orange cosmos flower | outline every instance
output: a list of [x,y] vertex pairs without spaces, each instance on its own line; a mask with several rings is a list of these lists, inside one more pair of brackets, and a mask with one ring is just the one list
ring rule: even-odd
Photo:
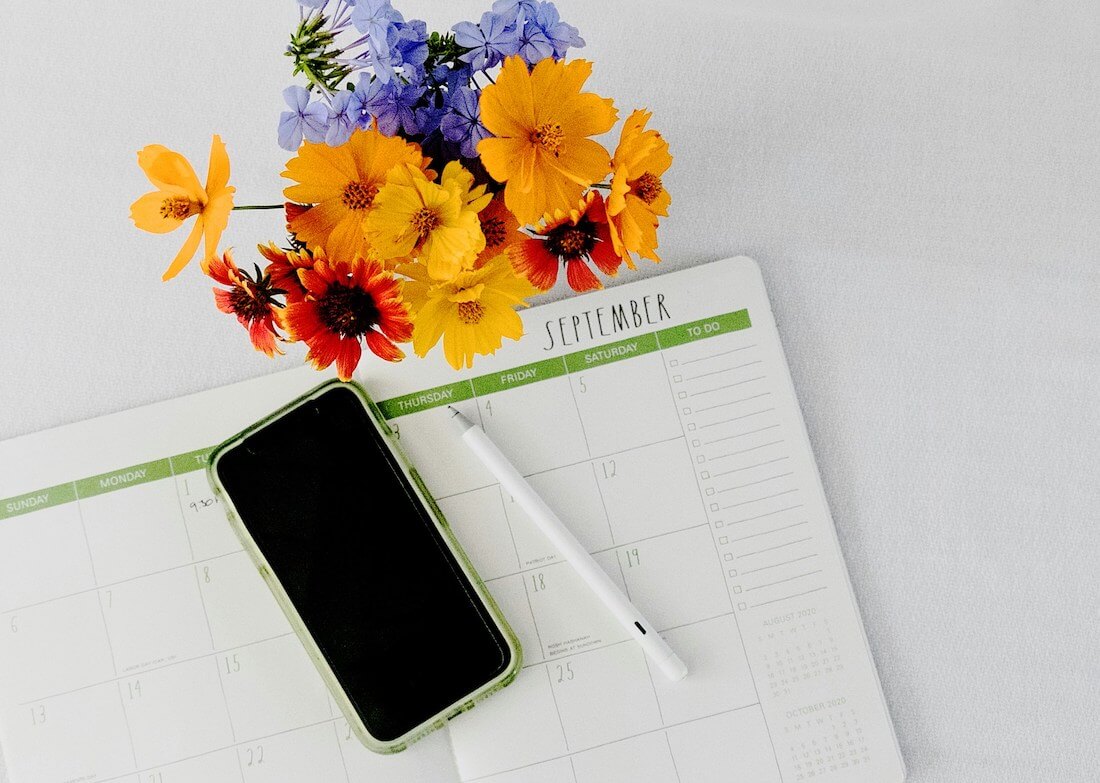
[[306,359],[319,371],[335,363],[340,380],[350,380],[362,354],[361,340],[376,355],[389,361],[399,361],[405,355],[394,343],[411,340],[413,329],[407,305],[403,299],[401,283],[377,262],[357,259],[353,262],[317,258],[312,269],[300,269],[298,275],[307,293],[303,300],[287,304],[284,323],[291,337],[310,346]]
[[526,237],[519,230],[519,224],[514,215],[505,205],[503,193],[498,193],[478,215],[482,233],[485,239],[485,247],[474,263],[474,269],[480,268],[490,261],[507,252],[510,247]]
[[[304,142],[296,156],[289,161],[282,176],[297,182],[284,190],[285,198],[300,204],[314,204],[310,209],[287,209],[289,231],[313,251],[323,248],[329,258],[344,261],[371,257],[370,247],[364,232],[367,217],[373,209],[375,195],[386,182],[386,173],[396,165],[408,163],[425,171],[430,161],[422,156],[418,145],[409,143],[398,137],[387,137],[373,129],[355,131],[345,144],[333,148],[323,143]],[[434,172],[426,171],[428,179],[434,178]]]
[[234,188],[228,185],[230,165],[225,146],[218,135],[213,135],[205,188],[200,185],[193,168],[183,156],[161,145],[148,145],[138,152],[138,163],[150,181],[157,189],[142,196],[131,205],[130,217],[138,228],[153,233],[168,233],[178,228],[190,217],[197,216],[190,234],[162,277],[165,281],[177,275],[195,255],[205,233],[204,259],[213,258],[233,207]]
[[279,248],[272,241],[265,245],[261,244],[257,246],[259,251],[269,262],[263,273],[270,277],[273,286],[284,291],[288,302],[303,300],[306,295],[306,290],[299,279],[298,269],[311,269],[314,265],[316,256],[307,249],[296,250]]
[[545,213],[570,209],[588,186],[603,179],[610,169],[610,156],[601,145],[587,137],[608,132],[618,116],[611,100],[580,90],[591,72],[591,63],[585,60],[563,61],[547,58],[537,63],[531,71],[519,56],[506,58],[495,85],[485,87],[480,100],[481,121],[495,137],[483,139],[478,145],[478,151],[489,174],[499,182],[506,182],[505,201],[520,223],[534,223]]
[[668,144],[656,130],[643,130],[651,115],[649,111],[637,110],[628,117],[622,129],[620,141],[613,158],[613,177],[607,203],[607,212],[610,218],[611,235],[616,251],[623,257],[630,268],[634,268],[631,251],[655,262],[662,260],[656,255],[658,216],[667,216],[671,198],[665,189],[661,178],[672,162]]
[[236,316],[240,324],[247,329],[253,346],[270,357],[283,353],[277,346],[277,340],[282,339],[275,326],[281,304],[277,302],[275,297],[282,293],[267,274],[261,272],[257,265],[254,276],[239,269],[233,259],[231,250],[227,249],[221,258],[216,256],[205,259],[201,262],[202,271],[229,290],[213,287],[216,305],[222,312]]
[[605,274],[616,275],[622,260],[615,252],[612,244],[603,197],[595,191],[589,191],[576,208],[567,213],[559,211],[553,216],[546,216],[544,225],[536,230],[536,237],[523,240],[510,248],[509,255],[516,272],[524,276],[537,288],[543,291],[549,290],[556,283],[559,266],[564,264],[568,283],[574,290],[580,292],[601,288],[602,284],[586,262],[590,260]]

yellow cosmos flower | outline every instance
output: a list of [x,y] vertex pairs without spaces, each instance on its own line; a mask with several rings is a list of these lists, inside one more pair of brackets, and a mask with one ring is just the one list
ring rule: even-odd
[[458,163],[452,161],[445,168],[438,184],[429,181],[419,168],[409,165],[394,167],[375,199],[375,208],[367,219],[367,236],[378,258],[385,260],[414,257],[425,265],[428,275],[435,280],[447,280],[472,266],[486,244],[477,215],[492,199],[483,186],[474,187],[474,177]]
[[201,186],[193,168],[183,156],[161,145],[148,145],[138,152],[138,164],[157,190],[144,194],[131,205],[131,217],[137,228],[154,233],[167,233],[176,229],[192,216],[197,216],[191,232],[163,275],[163,281],[173,278],[192,260],[205,233],[204,259],[214,258],[220,238],[228,222],[229,214],[232,210],[234,188],[228,185],[230,164],[225,146],[218,135],[213,135],[205,189]]
[[312,250],[323,249],[330,260],[352,262],[356,257],[371,258],[370,248],[364,232],[367,218],[373,210],[375,197],[386,182],[386,173],[395,166],[409,165],[419,170],[425,170],[429,161],[422,156],[419,146],[397,137],[384,136],[376,130],[356,130],[345,144],[333,148],[323,143],[305,142],[295,157],[289,161],[282,176],[297,182],[283,190],[286,199],[303,204],[314,204],[312,208],[299,212],[289,219],[289,230]]
[[485,87],[480,100],[481,121],[495,137],[483,139],[477,147],[482,161],[492,178],[506,183],[505,202],[521,224],[536,223],[545,213],[572,209],[588,186],[603,179],[610,170],[610,158],[603,146],[587,137],[608,132],[616,121],[617,113],[611,100],[580,89],[591,73],[591,63],[584,60],[563,61],[547,58],[537,63],[531,72],[519,56],[506,58],[495,85]]
[[613,176],[607,207],[612,242],[616,251],[631,269],[636,268],[630,252],[658,263],[661,259],[656,255],[658,216],[667,216],[671,198],[665,189],[661,178],[672,162],[668,144],[656,130],[645,130],[645,126],[652,114],[648,111],[636,110],[626,119],[613,160]]
[[410,264],[399,267],[398,271],[412,279],[404,285],[404,292],[414,314],[413,350],[423,358],[442,338],[445,357],[453,368],[472,367],[475,355],[493,354],[501,345],[503,337],[518,341],[523,333],[523,323],[514,308],[527,305],[525,298],[537,292],[526,280],[516,275],[506,255],[500,255],[474,270],[464,270],[447,282],[439,283],[431,279],[423,264]]

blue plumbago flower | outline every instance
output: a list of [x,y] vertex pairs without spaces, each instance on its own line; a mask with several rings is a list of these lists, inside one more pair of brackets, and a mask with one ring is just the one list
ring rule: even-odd
[[521,9],[516,20],[516,26],[518,38],[518,53],[528,65],[532,65],[555,54],[555,47],[547,35],[538,25],[535,18],[528,17],[526,9]]
[[535,15],[538,3],[537,0],[495,0],[492,7],[492,11],[501,15],[505,20],[508,25],[514,25],[520,12],[524,12],[527,18],[531,18]]
[[452,27],[457,45],[473,50],[463,55],[461,59],[469,64],[476,70],[484,70],[499,64],[505,57],[518,53],[518,36],[515,26],[509,23],[505,15],[490,11],[484,13],[478,25],[466,21],[458,23]]
[[553,3],[549,2],[540,3],[532,20],[546,37],[554,48],[554,56],[559,59],[564,58],[569,47],[585,47],[585,40],[579,36],[578,28],[560,21],[560,15]]
[[425,21],[413,19],[406,23],[402,22],[396,23],[397,35],[395,46],[396,51],[400,54],[401,62],[405,69],[406,78],[414,79],[414,74],[409,72],[410,67],[422,73],[424,64],[429,54],[427,25]]
[[399,53],[395,64],[394,48],[397,42],[398,34],[397,23],[404,22],[403,15],[392,7],[390,0],[358,0],[352,11],[351,20],[357,30],[364,34],[361,40],[368,45],[369,54],[368,61],[374,66],[377,76],[387,83],[394,74],[394,68],[401,65]]
[[419,131],[422,135],[427,136],[440,130],[440,123],[447,110],[445,107],[437,107],[433,104],[418,107],[414,110],[414,114]]
[[414,109],[424,94],[426,88],[422,85],[411,83],[402,85],[396,81],[384,82],[380,79],[374,79],[366,88],[363,105],[368,115],[377,121],[379,131],[388,136],[395,136],[400,129],[407,135],[413,135],[419,132],[419,126]]
[[310,92],[301,86],[290,86],[283,91],[283,96],[291,110],[281,113],[278,129],[278,143],[285,150],[296,151],[304,138],[312,142],[324,141],[328,125],[328,108],[319,102],[310,103]]
[[468,87],[459,87],[451,94],[447,111],[441,118],[440,129],[444,138],[450,141],[459,143],[461,155],[467,158],[477,157],[477,143],[492,134],[480,123],[479,98],[478,93]]
[[341,90],[333,96],[329,112],[328,127],[325,137],[325,142],[330,146],[338,146],[344,144],[350,137],[352,132],[355,128],[357,119],[351,106],[352,92],[348,90]]

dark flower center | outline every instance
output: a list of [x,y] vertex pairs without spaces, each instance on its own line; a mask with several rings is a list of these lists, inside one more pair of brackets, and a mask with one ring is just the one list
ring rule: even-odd
[[441,219],[438,211],[427,207],[422,207],[412,215],[411,223],[418,236],[418,241],[422,242],[439,226]]
[[556,157],[560,154],[562,143],[564,139],[564,133],[560,124],[547,122],[541,124],[531,133],[530,138],[531,143],[539,146]]
[[356,210],[364,210],[369,208],[378,192],[378,188],[359,181],[351,181],[346,185],[342,195],[342,202],[347,209]]
[[496,247],[504,243],[506,235],[506,228],[503,219],[499,218],[489,218],[481,223],[481,227],[486,241],[486,247],[491,248]]
[[319,318],[328,330],[344,338],[360,337],[377,324],[380,318],[380,313],[371,293],[360,288],[347,286],[339,283],[332,283],[317,303]]
[[179,196],[165,198],[162,202],[160,208],[160,213],[162,218],[179,220],[183,220],[199,212],[198,204],[185,197]]
[[630,183],[632,192],[635,194],[647,204],[651,204],[659,197],[663,190],[663,184],[660,177],[650,172],[645,172],[642,176]]
[[458,317],[461,322],[468,325],[476,325],[481,321],[485,313],[483,305],[477,301],[467,301],[458,303],[457,308]]
[[230,293],[230,299],[234,312],[242,318],[248,321],[252,321],[264,318],[270,315],[271,301],[256,295],[243,286],[235,286]]
[[595,224],[587,218],[582,218],[577,225],[565,224],[552,229],[547,235],[547,249],[551,254],[566,260],[588,256],[598,241]]

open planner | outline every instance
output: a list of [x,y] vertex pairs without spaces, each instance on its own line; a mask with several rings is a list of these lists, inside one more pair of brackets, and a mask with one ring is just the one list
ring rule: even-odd
[[[527,335],[459,374],[437,357],[394,365],[364,360],[361,376],[524,646],[524,667],[514,683],[400,755],[376,756],[358,744],[228,523],[205,478],[206,458],[217,443],[322,381],[316,372],[300,369],[0,443],[0,744],[11,783],[358,783],[700,783],[704,781],[898,783],[904,770],[759,271],[753,261],[743,258],[709,264],[534,308],[523,313]],[[691,673],[679,684],[665,679],[456,436],[445,407],[452,404],[485,428],[684,660]]]

